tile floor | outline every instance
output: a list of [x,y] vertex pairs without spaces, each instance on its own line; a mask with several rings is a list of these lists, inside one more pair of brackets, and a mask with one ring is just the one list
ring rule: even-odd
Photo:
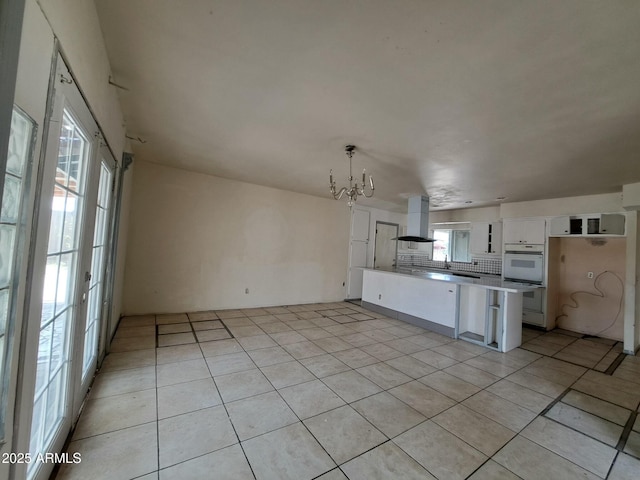
[[640,475],[640,358],[627,356],[610,376],[620,351],[619,344],[556,330],[548,333],[525,329],[522,347],[505,354],[448,338],[343,302],[339,303],[130,317],[123,318],[67,450],[82,453],[82,463],[61,467],[57,479],[270,479],[279,480],[450,479],[582,478],[637,479]]

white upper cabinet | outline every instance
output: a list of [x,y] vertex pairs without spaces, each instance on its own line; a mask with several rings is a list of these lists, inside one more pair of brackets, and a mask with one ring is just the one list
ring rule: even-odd
[[362,210],[354,208],[352,211],[352,223],[351,240],[362,241],[369,241],[370,221],[370,212],[366,210]]
[[502,222],[473,222],[471,225],[471,253],[478,255],[498,255],[502,253]]
[[510,219],[504,220],[503,227],[503,240],[505,244],[545,244],[545,220],[534,218],[532,219]]
[[550,220],[549,229],[550,236],[576,235],[625,235],[625,214],[591,214],[589,215],[583,215],[555,217]]

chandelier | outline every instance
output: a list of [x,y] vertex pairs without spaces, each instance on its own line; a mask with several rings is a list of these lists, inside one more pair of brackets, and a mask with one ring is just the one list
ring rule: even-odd
[[345,194],[348,199],[347,203],[349,207],[352,207],[359,195],[369,198],[373,196],[374,190],[374,183],[372,177],[369,175],[370,193],[365,192],[366,170],[363,168],[362,177],[362,183],[359,184],[353,180],[352,169],[352,157],[356,148],[354,145],[348,145],[344,147],[349,160],[349,187],[343,187],[338,190],[336,189],[336,185],[333,179],[332,170],[330,170],[330,190],[334,199],[338,200],[342,198]]

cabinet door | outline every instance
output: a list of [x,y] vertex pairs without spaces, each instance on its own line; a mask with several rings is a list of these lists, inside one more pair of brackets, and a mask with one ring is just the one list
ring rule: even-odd
[[355,207],[352,211],[352,221],[351,240],[362,241],[369,241],[370,219],[370,211],[355,209]]
[[625,231],[625,216],[620,214],[602,214],[600,220],[599,233],[603,234],[616,235],[624,235]]
[[562,217],[556,217],[551,219],[550,224],[550,235],[566,235],[570,234],[570,217],[566,216]]
[[514,220],[506,221],[503,226],[503,239],[505,244],[521,243],[536,244],[545,244],[545,219],[527,219],[525,220]]
[[489,229],[489,222],[473,222],[471,225],[471,246],[470,246],[472,254],[488,254]]
[[503,232],[502,222],[491,222],[491,237],[490,248],[489,253],[498,255],[502,254]]

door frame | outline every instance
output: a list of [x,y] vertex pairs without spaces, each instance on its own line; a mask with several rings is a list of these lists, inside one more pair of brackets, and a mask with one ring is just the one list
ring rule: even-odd
[[[374,244],[373,255],[373,268],[376,269],[376,250],[378,242],[378,225],[387,225],[396,227],[396,238],[399,236],[399,224],[390,222],[382,221],[376,221],[375,232]],[[396,240],[396,243],[394,259],[395,264],[397,267],[398,247],[398,241]]]

